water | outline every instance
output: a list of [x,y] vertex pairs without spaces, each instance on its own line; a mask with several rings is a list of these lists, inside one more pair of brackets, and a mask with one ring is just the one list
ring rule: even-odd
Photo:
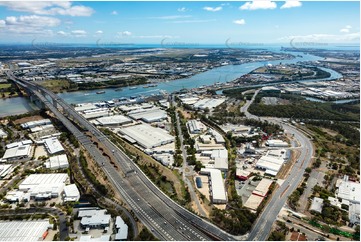
[[[262,61],[242,64],[238,65],[229,65],[218,67],[202,73],[197,74],[193,76],[172,81],[159,83],[156,87],[143,88],[143,85],[138,85],[136,89],[126,87],[119,91],[115,91],[115,89],[101,89],[89,91],[81,91],[65,93],[60,93],[59,96],[69,103],[77,104],[78,103],[92,102],[116,99],[123,97],[128,98],[132,96],[150,96],[153,94],[158,94],[162,89],[169,93],[185,88],[189,89],[203,86],[212,85],[218,82],[223,83],[232,81],[241,76],[247,74],[253,70],[266,64],[276,65],[280,63],[285,64],[295,64],[301,61],[316,61],[324,59],[317,56],[295,52],[282,52],[285,53],[293,54],[296,58],[288,60]],[[22,98],[14,98],[6,100],[0,99],[0,115],[4,116],[22,113],[33,110],[26,99]],[[317,81],[322,80],[327,80],[336,79],[343,76],[339,73],[331,69],[323,68],[322,69],[331,73],[330,78],[318,79]],[[279,48],[274,47],[268,49],[275,52],[280,52]],[[100,91],[106,91],[102,94],[95,94]],[[315,81],[317,80],[306,80],[309,81]]]
[[31,111],[38,110],[37,106],[30,102],[26,98],[22,97],[16,97],[14,98],[0,99],[0,117],[4,117],[6,116],[22,114]]

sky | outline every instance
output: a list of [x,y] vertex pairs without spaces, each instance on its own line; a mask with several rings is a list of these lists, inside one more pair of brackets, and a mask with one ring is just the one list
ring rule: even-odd
[[84,1],[78,2],[60,1],[22,2],[16,1],[6,2],[0,1],[0,43],[41,43],[45,44],[66,43],[82,43],[104,45],[141,44],[181,45],[196,46],[204,44],[216,44],[232,46],[260,45],[278,43],[290,43],[307,46],[335,43],[360,44],[360,4],[357,0],[352,2],[338,1],[329,1],[316,2],[291,0],[291,1],[201,2],[90,2]]

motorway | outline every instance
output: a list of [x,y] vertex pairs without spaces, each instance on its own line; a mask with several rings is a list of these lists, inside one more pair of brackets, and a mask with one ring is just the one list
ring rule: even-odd
[[[162,240],[190,240],[194,241],[205,240],[236,240],[232,236],[205,220],[190,212],[173,201],[154,185],[142,171],[134,163],[131,159],[127,156],[117,147],[102,133],[77,112],[66,102],[50,91],[38,85],[21,80],[15,77],[11,71],[7,71],[9,78],[31,92],[38,97],[43,104],[52,112],[77,139],[99,165],[117,190],[139,219],[156,237]],[[69,119],[79,124],[85,130],[81,132]],[[107,150],[101,151],[95,143],[100,142]],[[84,131],[94,134],[89,138]],[[110,158],[110,160],[103,155],[105,152]],[[45,96],[48,96],[54,103],[53,103]],[[62,108],[62,113],[57,109]],[[109,161],[116,161],[116,164]]]
[[258,218],[252,228],[249,234],[248,240],[264,241],[267,239],[272,227],[272,225],[276,219],[280,211],[285,204],[290,194],[297,188],[303,177],[304,172],[310,163],[314,152],[312,143],[306,135],[293,126],[282,122],[280,118],[270,118],[260,117],[253,115],[248,112],[248,108],[254,100],[260,89],[258,89],[250,101],[249,101],[241,108],[241,112],[244,112],[246,117],[256,119],[258,120],[271,122],[279,125],[283,128],[285,133],[293,135],[300,145],[300,155],[297,162],[292,168],[288,176],[279,188],[274,193],[266,207],[264,209],[262,213]]

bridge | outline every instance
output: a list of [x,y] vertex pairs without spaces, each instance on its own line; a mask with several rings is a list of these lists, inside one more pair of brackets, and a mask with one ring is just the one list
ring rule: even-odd
[[[155,236],[161,240],[173,241],[186,240],[198,241],[213,240],[236,240],[234,237],[207,221],[192,213],[175,202],[171,199],[152,183],[149,179],[129,157],[120,149],[115,145],[99,130],[81,115],[74,110],[75,109],[54,93],[37,84],[23,80],[14,76],[13,71],[7,71],[8,77],[28,93],[31,99],[35,101],[43,108],[49,109],[57,118],[75,137],[93,159],[102,169],[116,190],[138,218]],[[98,146],[99,143],[106,148],[101,150]]]

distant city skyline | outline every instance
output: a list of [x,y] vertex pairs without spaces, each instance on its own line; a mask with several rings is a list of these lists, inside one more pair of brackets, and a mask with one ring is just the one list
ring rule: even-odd
[[297,1],[258,1],[236,2],[70,2],[63,1],[55,2],[0,2],[0,43],[29,44],[34,42],[61,43],[76,43],[110,45],[135,44],[156,44],[172,46],[194,46],[206,44],[222,44],[236,47],[283,43],[295,43],[318,47],[327,44],[338,43],[359,45],[360,37],[360,5],[359,1],[347,2],[321,1],[323,2]]

